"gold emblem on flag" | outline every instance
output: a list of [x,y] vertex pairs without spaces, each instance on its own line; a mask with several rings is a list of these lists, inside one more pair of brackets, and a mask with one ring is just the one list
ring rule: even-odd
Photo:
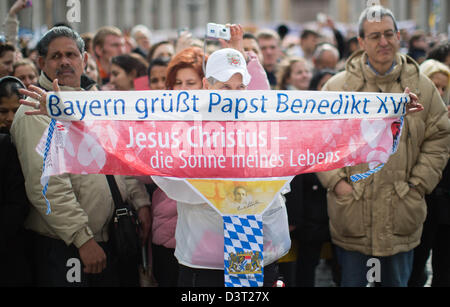
[[229,274],[261,274],[262,272],[261,259],[261,255],[259,251],[254,252],[238,253],[233,253],[229,254],[230,258],[229,261],[228,270]]

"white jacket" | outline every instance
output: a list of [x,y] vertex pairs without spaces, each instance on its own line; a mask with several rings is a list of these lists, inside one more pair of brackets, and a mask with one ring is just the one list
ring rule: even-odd
[[[206,269],[224,269],[224,239],[223,222],[222,217],[195,192],[185,181],[167,178],[157,177],[152,177],[155,183],[171,198],[177,201],[178,218],[176,232],[176,245],[175,256],[180,264],[190,267]],[[263,226],[264,250],[263,254],[265,266],[275,262],[289,251],[291,243],[288,226],[287,211],[281,194],[280,193],[267,211],[263,215]]]

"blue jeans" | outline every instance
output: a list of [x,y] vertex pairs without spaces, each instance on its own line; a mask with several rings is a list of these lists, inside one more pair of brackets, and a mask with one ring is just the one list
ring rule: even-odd
[[[341,277],[341,287],[364,287],[369,283],[368,277],[374,277],[375,281],[379,281],[381,286],[386,287],[406,287],[412,270],[413,258],[413,250],[396,254],[396,255],[384,257],[376,257],[365,255],[361,253],[353,251],[349,251],[336,246],[336,251],[338,262],[341,267],[342,276]],[[369,261],[369,259],[378,259],[379,261],[375,260]],[[378,276],[380,280],[376,280]]]

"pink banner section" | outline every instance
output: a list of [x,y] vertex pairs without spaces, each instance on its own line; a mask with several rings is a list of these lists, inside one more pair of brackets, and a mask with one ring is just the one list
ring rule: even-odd
[[90,121],[65,122],[56,129],[51,151],[52,160],[47,175],[54,175],[64,173],[76,173],[81,174],[94,173],[132,175],[153,175],[184,178],[248,178],[283,177],[309,172],[319,172],[368,162],[371,168],[387,161],[392,151],[394,138],[399,132],[399,118],[386,118],[384,119],[346,119],[334,120],[235,122],[227,121],[208,122],[184,121]]

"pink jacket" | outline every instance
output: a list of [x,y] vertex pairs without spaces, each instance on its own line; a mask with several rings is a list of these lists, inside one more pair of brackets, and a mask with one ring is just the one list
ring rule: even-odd
[[152,199],[151,214],[152,212],[152,226],[151,239],[153,244],[157,245],[161,245],[167,248],[175,248],[176,241],[175,240],[175,233],[177,218],[177,206],[176,201],[171,199],[159,188],[153,192]]
[[252,51],[246,53],[249,57],[249,61],[247,65],[248,72],[251,76],[251,80],[248,86],[248,90],[271,90],[270,85],[268,80],[267,75],[263,67],[259,61],[257,55]]

